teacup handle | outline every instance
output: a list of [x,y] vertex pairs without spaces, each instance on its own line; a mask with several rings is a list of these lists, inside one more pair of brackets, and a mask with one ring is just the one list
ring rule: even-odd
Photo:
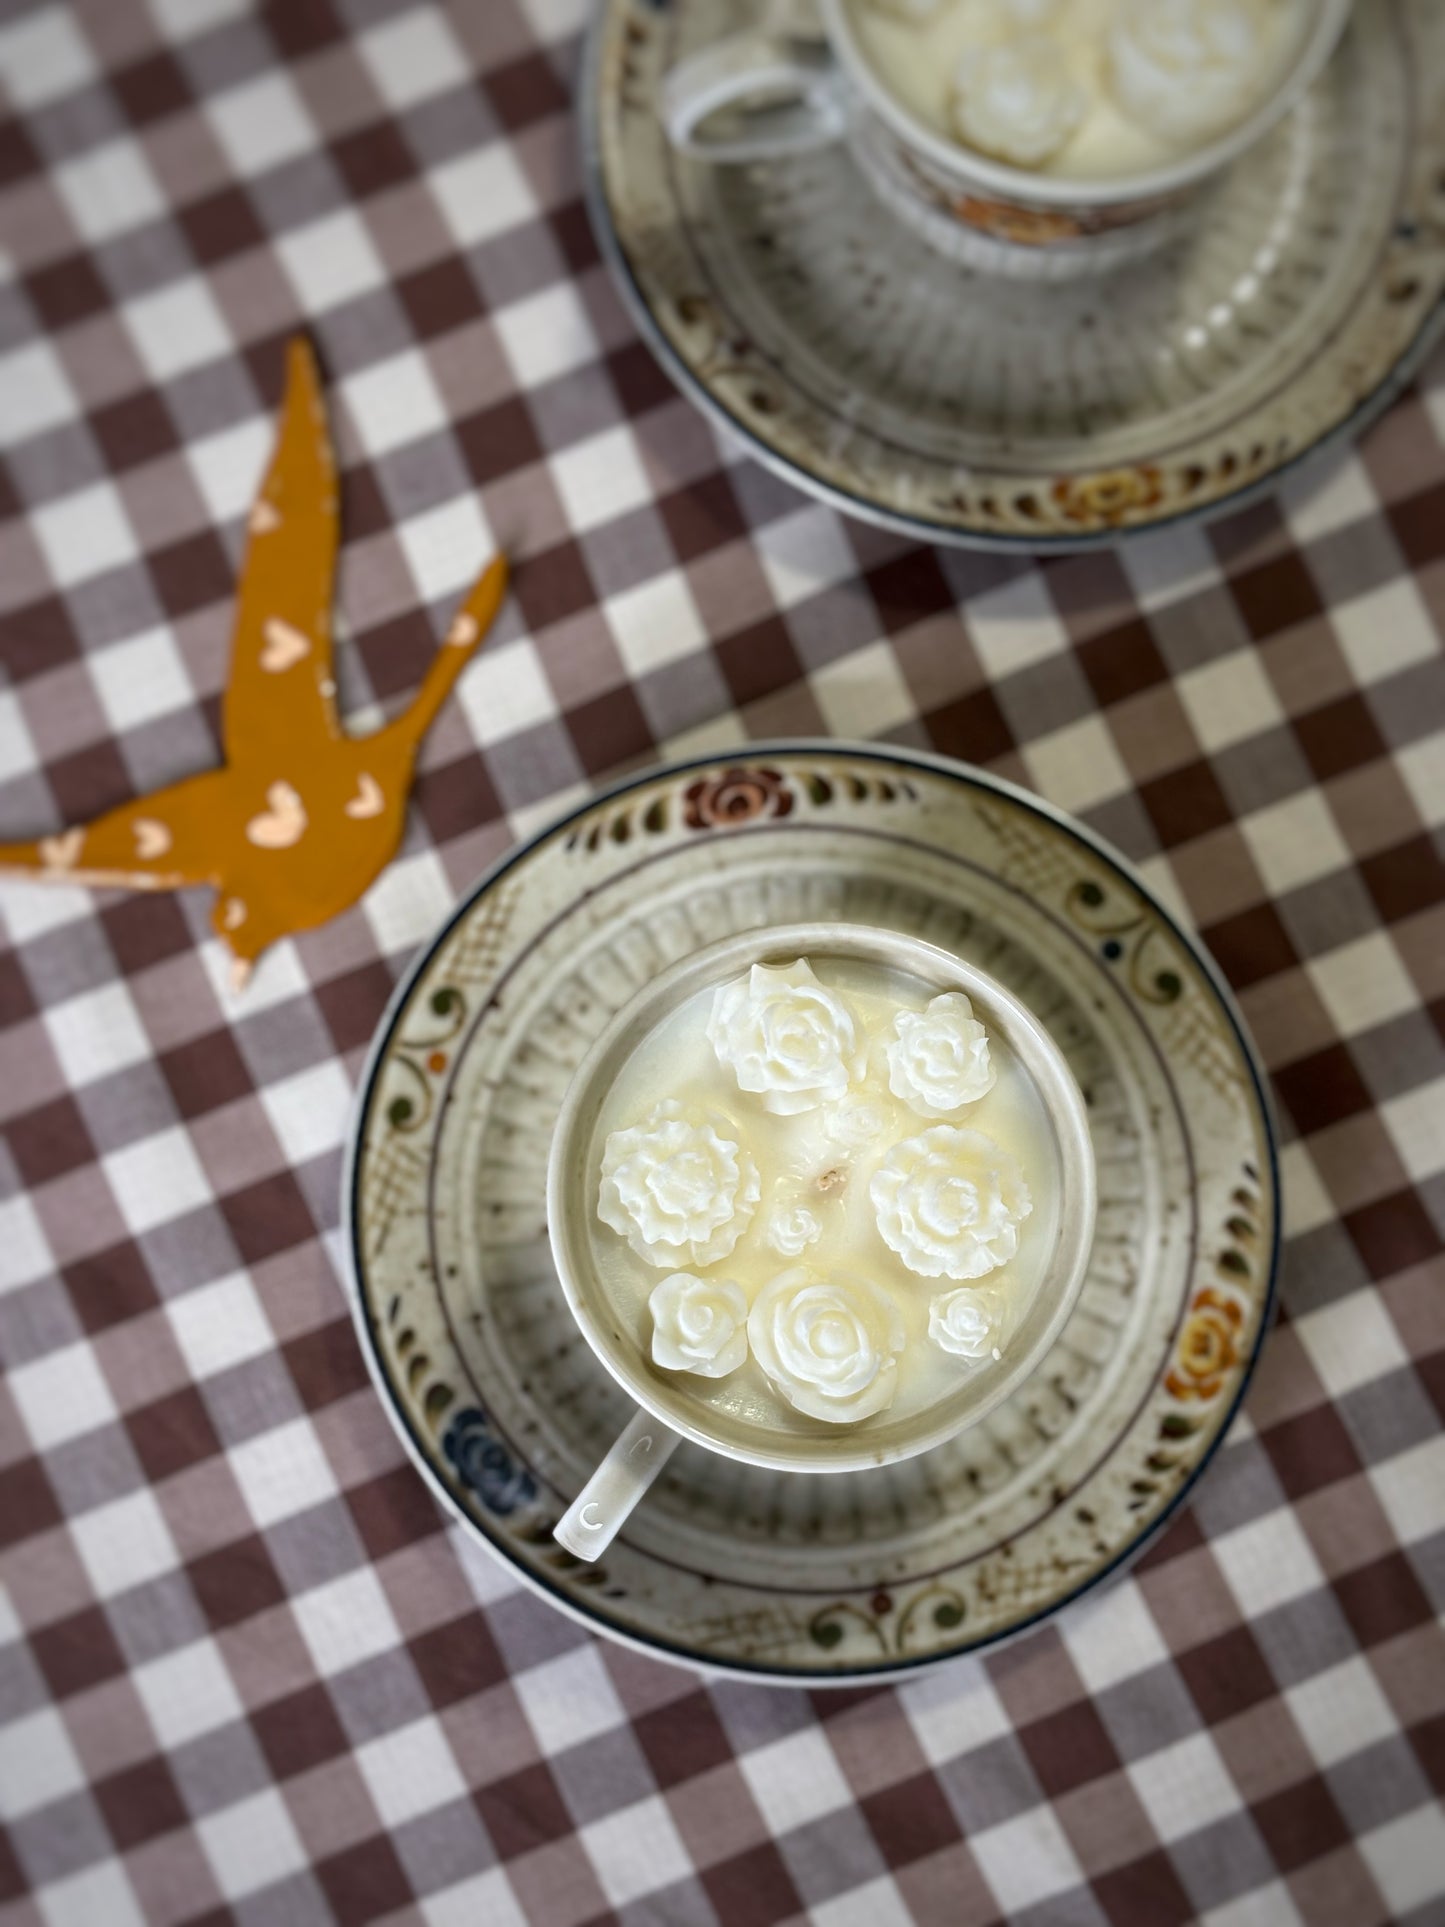
[[680,1435],[640,1408],[554,1529],[552,1538],[581,1561],[594,1561],[606,1549],[680,1443]]
[[[754,32],[728,37],[684,59],[667,74],[661,90],[662,118],[670,143],[679,150],[708,161],[728,163],[757,161],[820,148],[840,138],[847,128],[848,108],[840,74],[825,46],[794,41],[787,44]],[[709,117],[723,107],[761,96],[772,102],[766,127],[721,139],[708,139],[700,131]]]

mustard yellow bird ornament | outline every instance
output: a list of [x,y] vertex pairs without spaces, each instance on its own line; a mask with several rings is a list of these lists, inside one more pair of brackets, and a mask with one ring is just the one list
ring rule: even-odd
[[412,705],[375,735],[352,739],[338,718],[332,660],[332,613],[339,519],[336,468],[314,353],[304,336],[289,343],[286,390],[275,452],[251,513],[234,623],[231,668],[223,706],[224,764],[115,809],[90,823],[27,842],[0,845],[0,872],[65,883],[162,891],[209,883],[218,893],[211,922],[233,955],[233,980],[239,989],[267,944],[321,923],[356,901],[393,855],[400,840],[417,747],[462,670],[484,638],[506,593],[507,563],[498,555],[463,601]]

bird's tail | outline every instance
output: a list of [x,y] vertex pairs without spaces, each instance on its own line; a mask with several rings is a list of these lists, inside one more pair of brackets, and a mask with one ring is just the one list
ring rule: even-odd
[[508,580],[508,564],[501,554],[491,562],[458,611],[413,703],[391,726],[414,749],[436,717],[462,670],[484,641],[505,596]]
[[90,822],[29,841],[0,844],[0,874],[23,875],[33,880],[98,887],[167,890],[213,879],[217,863],[206,828],[215,773],[208,773],[124,805]]

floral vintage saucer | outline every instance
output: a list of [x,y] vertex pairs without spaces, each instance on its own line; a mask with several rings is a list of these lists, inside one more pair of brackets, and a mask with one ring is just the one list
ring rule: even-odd
[[[359,1333],[382,1398],[414,1460],[443,1502],[525,1580],[596,1629],[660,1656],[776,1681],[822,1685],[886,1676],[985,1645],[1034,1623],[1115,1571],[1175,1508],[1214,1450],[1239,1400],[1271,1312],[1279,1204],[1272,1134],[1257,1066],[1214,968],[1122,862],[1084,830],[1013,787],[957,764],[904,751],[803,743],[758,747],[745,764],[691,763],[635,777],[510,854],[454,915],[401,984],[370,1056],[351,1137],[345,1203]],[[666,963],[736,930],[807,920],[838,920],[913,932],[951,949],[1009,987],[1054,1034],[1087,1097],[1100,1179],[1097,1239],[1078,1305],[1042,1367],[999,1409],[946,1446],[891,1467],[821,1478],[735,1464],[686,1441],[600,1565],[581,1565],[552,1541],[552,1528],[630,1414],[629,1402],[572,1324],[549,1256],[544,1191],[550,1137],[570,1075],[612,1013]]]
[[[781,476],[846,510],[925,540],[1041,550],[1083,548],[1182,518],[1222,513],[1269,489],[1303,456],[1360,427],[1401,389],[1437,331],[1445,285],[1445,8],[1436,0],[1359,0],[1334,61],[1300,106],[1218,184],[1156,252],[1059,277],[1079,264],[1012,223],[971,249],[974,263],[946,258],[887,207],[887,171],[838,147],[747,166],[714,166],[674,154],[663,133],[659,89],[676,60],[736,29],[762,0],[608,0],[595,11],[581,96],[587,181],[597,234],[640,329],[683,391]],[[951,213],[986,229],[992,204],[973,202]]]

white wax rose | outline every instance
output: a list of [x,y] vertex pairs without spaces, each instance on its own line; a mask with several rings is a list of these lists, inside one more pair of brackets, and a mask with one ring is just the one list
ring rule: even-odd
[[1086,113],[1087,97],[1073,77],[1064,54],[1055,42],[1041,35],[1028,35],[996,45],[968,48],[955,70],[949,104],[951,127],[960,140],[986,154],[1020,166],[1038,166],[1058,152],[1076,131]]
[[1268,54],[1272,31],[1268,9],[1255,0],[1125,0],[1111,31],[1108,44],[1110,80],[1115,101],[1123,113],[1158,138],[1176,144],[1204,139],[1243,119],[1253,105],[1270,64]]
[[979,1362],[991,1357],[999,1346],[1002,1328],[1002,1306],[997,1293],[988,1287],[962,1286],[955,1290],[938,1295],[930,1301],[928,1331],[931,1342],[949,1354],[973,1362]]
[[962,993],[950,993],[933,998],[923,1012],[901,1011],[894,1019],[895,1036],[888,1046],[889,1088],[916,1112],[926,1117],[943,1117],[984,1096],[995,1081],[985,1028],[973,1015],[970,999]]
[[976,1131],[941,1124],[894,1147],[871,1180],[870,1195],[880,1235],[910,1270],[927,1277],[978,1278],[1013,1259],[1018,1249],[1018,1224],[1033,1209],[1029,1191],[1016,1161],[990,1138]]
[[843,997],[819,983],[808,961],[802,959],[783,969],[754,964],[747,976],[720,987],[715,994],[706,1034],[719,1061],[733,1070],[741,1090],[761,1095],[766,1110],[778,1115],[795,1115],[841,1098],[863,1067],[865,1053],[860,1047],[860,1028]]
[[864,1151],[887,1131],[888,1115],[884,1102],[868,1090],[853,1090],[827,1109],[824,1116],[824,1130],[829,1140],[852,1154]]
[[769,1222],[765,1234],[770,1246],[784,1257],[797,1258],[821,1236],[822,1226],[814,1213],[801,1204],[776,1211]]
[[653,1324],[651,1353],[654,1363],[668,1370],[687,1371],[708,1378],[719,1378],[738,1368],[747,1357],[747,1299],[738,1283],[728,1280],[707,1280],[685,1273],[676,1273],[661,1281],[651,1292],[648,1302]]
[[649,1265],[669,1269],[682,1262],[705,1267],[729,1255],[753,1218],[761,1193],[759,1174],[750,1153],[726,1133],[732,1128],[721,1115],[686,1110],[675,1100],[665,1100],[637,1125],[609,1134],[604,1148],[598,1204],[599,1218],[626,1238],[633,1251]]
[[748,1317],[748,1334],[754,1356],[778,1392],[802,1413],[831,1422],[856,1422],[888,1407],[896,1393],[897,1357],[907,1342],[903,1324],[889,1295],[865,1279],[823,1275],[805,1264],[780,1273],[762,1288]]

